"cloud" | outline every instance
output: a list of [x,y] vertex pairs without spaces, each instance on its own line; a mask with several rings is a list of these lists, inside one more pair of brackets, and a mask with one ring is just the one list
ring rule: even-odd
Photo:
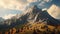
[[53,0],[44,0],[40,2],[39,5],[39,6],[43,7],[47,7],[45,5]]
[[39,1],[49,2],[53,0],[26,0],[31,3],[32,2],[41,2]]
[[10,19],[12,17],[17,15],[15,14],[9,14],[2,17],[2,18],[6,19]]
[[27,2],[23,2],[22,0],[18,1],[19,0],[0,0],[0,8],[12,9],[23,10],[24,10],[24,9],[27,4]]
[[[25,12],[26,8],[28,8],[34,5],[38,5],[42,7],[45,6],[44,4],[52,1],[50,0],[0,0],[0,8],[6,9],[19,10]],[[8,11],[6,11],[2,13],[7,14],[5,13]],[[6,15],[5,16],[5,17],[7,20]],[[11,14],[10,12],[9,14]],[[13,13],[13,15],[14,15],[14,14]],[[1,15],[0,14],[0,16],[1,16]]]
[[35,5],[36,3],[41,2],[40,5],[42,5],[46,2],[50,2],[52,0],[42,0],[44,1],[40,0],[0,0],[0,8],[12,9],[21,10],[26,10],[24,9],[28,6],[27,5],[29,6],[29,4],[34,2]]
[[49,2],[53,1],[51,0],[45,0],[43,1]]
[[60,7],[53,4],[48,10],[47,10],[49,14],[53,17],[57,19],[60,19]]
[[47,4],[53,0],[28,0],[29,4],[28,6],[30,7],[36,5],[41,8],[41,7],[44,8],[46,7],[46,3]]
[[18,10],[6,9],[0,8],[0,17],[5,16],[3,15],[14,14],[21,14],[23,12],[19,10]]
[[27,2],[31,3],[32,2],[36,2],[38,0],[27,0]]

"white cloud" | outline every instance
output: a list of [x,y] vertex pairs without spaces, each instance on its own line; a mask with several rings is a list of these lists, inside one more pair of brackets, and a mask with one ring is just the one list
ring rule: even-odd
[[10,19],[12,17],[17,15],[15,14],[9,14],[2,17],[2,18],[6,19]]
[[49,2],[53,1],[51,0],[45,0],[43,1]]
[[43,0],[43,3],[42,0],[0,0],[0,8],[12,9],[23,10],[25,10],[26,6],[33,2],[37,2],[37,3],[41,1],[40,5],[42,5],[46,2],[52,1],[50,0]]
[[39,6],[44,7],[46,3],[48,3],[52,1],[53,0],[45,0],[41,1],[41,3],[39,5]]
[[57,6],[53,4],[48,10],[47,10],[49,14],[53,17],[57,19],[60,19],[60,7]]
[[[20,10],[25,11],[27,6],[30,7],[30,4],[33,3],[37,5],[38,4],[41,4],[39,5],[43,7],[46,2],[50,2],[52,0],[0,0],[0,8],[9,9],[16,10]],[[7,14],[7,17],[5,14],[4,18],[7,19],[9,17],[10,18]],[[12,15],[11,13],[10,16]],[[40,2],[41,3],[39,3],[39,2]],[[4,12],[3,11],[3,13],[4,13]],[[6,13],[6,12],[5,11],[5,13]]]
[[38,0],[27,0],[27,2],[31,3],[32,2],[36,2]]
[[44,6],[45,2],[43,1],[38,5],[40,6]]
[[8,9],[15,9],[20,10],[24,10],[24,9],[27,4],[26,2],[15,0],[0,0],[0,7]]
[[31,3],[32,2],[37,2],[42,1],[49,2],[53,0],[26,0]]

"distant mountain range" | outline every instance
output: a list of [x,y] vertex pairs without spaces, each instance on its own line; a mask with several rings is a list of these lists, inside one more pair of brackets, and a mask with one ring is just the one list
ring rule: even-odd
[[[54,25],[55,26],[60,24],[60,21],[56,19],[55,19],[51,16],[50,16],[46,10],[42,11],[42,9],[37,8],[36,4],[35,6],[34,6],[28,9],[31,9],[28,11],[27,9],[28,12],[27,13],[22,15],[18,18],[17,17],[19,16],[15,16],[10,19],[4,21],[1,23],[4,23],[4,25],[2,25],[1,24],[0,29],[3,28],[9,28],[21,26],[24,24],[26,24],[30,22],[34,23],[37,22],[45,22],[50,25]],[[4,27],[1,27],[2,26]]]

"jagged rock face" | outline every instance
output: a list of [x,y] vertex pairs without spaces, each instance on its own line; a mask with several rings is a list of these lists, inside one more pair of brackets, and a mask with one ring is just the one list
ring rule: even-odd
[[[60,22],[49,15],[49,13],[45,10],[46,11],[41,11],[43,10],[36,7],[38,6],[34,6],[32,9],[32,11],[26,13],[23,17],[24,18],[20,18],[23,19],[25,18],[24,22],[25,21],[30,22],[28,21],[33,22],[37,22],[41,20],[42,21],[46,21],[48,25],[49,24],[52,25],[56,25],[60,24]],[[22,21],[23,21],[23,20],[22,19]]]
[[34,9],[31,11],[26,13],[26,16],[28,13],[28,20],[39,21],[39,20],[43,20],[44,18],[43,14],[44,14],[42,10],[42,9],[37,8],[37,6],[35,6],[31,9]]
[[[40,18],[39,16],[41,16],[42,10],[38,8],[36,7],[38,6],[34,6],[32,11],[29,13],[27,14],[29,14],[29,18],[27,19],[35,21],[37,20],[38,22]],[[39,19],[38,20],[38,18],[39,18]]]
[[[34,6],[33,8],[31,8],[32,9],[31,11],[29,10],[28,12],[17,19],[11,19],[11,20],[7,20],[6,22],[9,22],[10,25],[8,26],[6,24],[5,25],[3,25],[4,27],[3,28],[5,27],[6,28],[10,26],[10,27],[13,27],[17,25],[20,25],[20,24],[22,25],[27,23],[32,22],[32,23],[35,23],[35,22],[41,22],[41,21],[43,22],[46,21],[48,25],[49,24],[49,25],[57,25],[60,24],[60,21],[59,21],[50,16],[49,13],[46,10],[45,11],[42,11],[42,9],[37,8],[37,6]],[[10,23],[11,23],[11,24]],[[6,25],[6,26],[5,25]]]
[[[49,13],[45,10],[46,11],[41,11],[43,10],[36,7],[38,6],[33,6],[35,7],[31,8],[32,10],[30,12],[30,10],[25,14],[20,17],[21,18],[16,19],[16,22],[14,23],[12,22],[11,26],[19,25],[20,24],[25,24],[29,22],[34,22],[43,21],[41,22],[45,21],[48,23],[46,24],[52,25],[56,25],[60,24],[60,22],[49,15]],[[16,25],[14,25],[14,24],[15,24]]]

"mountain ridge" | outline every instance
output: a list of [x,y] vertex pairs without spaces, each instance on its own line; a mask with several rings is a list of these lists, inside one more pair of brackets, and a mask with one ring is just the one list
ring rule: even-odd
[[[17,20],[17,16],[15,19],[14,17],[11,19],[7,19],[9,20],[3,21],[5,22],[2,28],[12,28],[16,26],[17,28],[18,25],[21,26],[25,24],[26,25],[28,23],[33,22],[31,23],[39,22],[43,21],[42,22],[46,21],[46,24],[56,26],[60,24],[60,20],[59,22],[56,18],[55,20],[52,16],[51,17],[45,9],[45,11],[41,11],[43,10],[36,7],[38,6],[34,6],[32,9],[32,11],[25,13],[27,14],[21,15]],[[14,19],[13,20],[13,18],[14,18]],[[9,25],[8,26],[8,24],[9,24]],[[6,26],[5,27],[5,25],[6,25]]]

